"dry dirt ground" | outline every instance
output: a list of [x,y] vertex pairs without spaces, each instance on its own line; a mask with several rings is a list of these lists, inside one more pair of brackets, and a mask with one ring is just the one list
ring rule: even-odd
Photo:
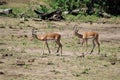
[[[0,17],[0,80],[119,80],[120,78],[119,73],[120,75],[120,24],[106,23],[105,24],[101,23],[97,23],[89,24],[91,23],[71,22],[63,21],[59,22],[39,21],[33,21],[32,19],[28,19],[28,21],[23,22],[18,18],[14,18]],[[81,54],[84,50],[84,48],[82,48],[81,44],[77,44],[78,38],[73,35],[73,29],[74,25],[77,25],[79,29],[79,33],[82,33],[86,31],[95,31],[99,33],[100,37],[101,48],[101,52],[98,56],[97,51],[97,47],[95,50],[92,55],[88,54],[83,58]],[[42,55],[43,42],[36,39],[33,39],[31,33],[32,27],[36,27],[37,29],[38,34],[41,34],[55,32],[61,33],[62,37],[61,41],[63,45],[63,56],[59,56],[60,53],[55,54],[56,48],[56,44],[55,46],[54,41],[49,41],[49,46],[52,52],[49,56],[48,52],[46,47],[45,54],[46,55]],[[92,43],[90,42],[91,40],[90,39],[89,44],[88,53],[92,47]]]

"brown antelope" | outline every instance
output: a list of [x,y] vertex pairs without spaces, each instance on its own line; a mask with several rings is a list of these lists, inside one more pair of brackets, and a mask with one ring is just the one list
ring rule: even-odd
[[60,41],[61,39],[61,35],[57,33],[51,33],[47,34],[37,35],[35,29],[34,31],[34,27],[32,30],[32,34],[33,38],[35,38],[41,41],[44,41],[46,43],[44,44],[43,45],[43,55],[44,53],[45,44],[47,47],[50,55],[51,52],[48,45],[48,41],[50,40],[54,40],[58,46],[57,52],[59,52],[59,49],[61,49],[61,56],[62,54],[62,45]]
[[[78,33],[78,28],[77,30],[76,26],[74,26],[74,35],[78,37],[80,39],[82,39],[82,47],[85,41],[86,45],[87,48],[88,43],[88,39],[92,39],[93,48],[92,49],[90,53],[90,55],[93,51],[96,45],[97,43],[98,47],[98,55],[100,52],[100,47],[99,38],[99,34],[96,32],[85,32],[82,34]],[[79,41],[79,43],[80,43],[80,42]],[[96,44],[95,43],[96,41]]]

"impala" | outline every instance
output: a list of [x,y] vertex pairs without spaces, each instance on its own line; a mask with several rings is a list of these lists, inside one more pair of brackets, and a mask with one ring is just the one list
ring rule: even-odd
[[61,49],[61,56],[62,54],[62,45],[60,41],[61,39],[61,35],[57,33],[51,33],[39,35],[38,36],[35,30],[35,28],[32,29],[32,34],[33,38],[35,38],[41,41],[44,41],[46,43],[44,44],[43,45],[43,55],[44,53],[45,44],[47,46],[49,54],[51,53],[51,52],[48,45],[48,41],[53,40],[55,41],[58,46],[57,52],[59,52],[59,49]]
[[[78,37],[80,39],[82,39],[82,47],[85,41],[86,45],[87,48],[88,43],[88,39],[92,39],[93,48],[92,49],[90,53],[90,55],[93,51],[97,43],[98,47],[98,55],[100,52],[100,47],[99,38],[99,34],[96,32],[85,32],[82,34],[78,33],[79,30],[75,27],[77,26],[74,26],[74,35]],[[80,43],[80,42],[79,41],[79,43]],[[95,45],[95,43],[96,43],[96,44]]]

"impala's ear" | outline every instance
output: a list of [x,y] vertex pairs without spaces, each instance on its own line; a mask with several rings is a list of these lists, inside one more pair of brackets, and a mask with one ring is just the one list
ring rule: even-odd
[[78,25],[74,25],[73,30],[76,32],[80,31],[79,30],[77,26]]
[[77,26],[76,23],[73,28],[73,30],[76,30]]

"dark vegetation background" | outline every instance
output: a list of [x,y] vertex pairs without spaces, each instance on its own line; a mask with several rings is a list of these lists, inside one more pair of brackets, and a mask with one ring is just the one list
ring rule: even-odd
[[[16,15],[8,14],[0,14],[0,80],[120,80],[120,25],[119,0],[0,0],[4,4],[0,4],[0,10],[11,8]],[[99,56],[97,53],[97,45],[94,52],[92,55],[87,54],[83,59],[82,51],[83,53],[85,50],[81,45],[76,42],[80,39],[73,35],[74,30],[74,25],[78,25],[79,33],[83,33],[89,31],[95,31],[100,34],[101,52]],[[32,38],[32,29],[33,27],[37,28],[37,33],[40,34],[55,32],[59,32],[62,36],[61,41],[63,45],[63,56],[58,56],[60,53],[56,54],[57,44],[55,47],[55,44],[52,40],[49,44],[52,53],[48,56],[47,46],[45,50],[46,55],[42,55],[43,46],[43,42]],[[56,10],[60,8],[63,12],[63,16],[65,19],[65,21],[41,21],[38,16],[34,11],[35,10],[45,13],[49,13]],[[93,46],[91,41],[88,41],[88,53]],[[90,22],[84,22],[86,21],[92,21]],[[39,21],[35,21],[35,19]],[[23,18],[20,17],[23,16]]]
[[[72,11],[75,10],[79,10],[79,14],[78,12],[77,15],[90,15],[101,16],[99,15],[100,11],[102,13],[106,13],[111,15],[112,16],[119,16],[120,14],[120,1],[118,0],[38,0],[36,1],[41,1],[45,2],[45,6],[44,4],[40,4],[36,2],[31,2],[31,0],[29,1],[30,0],[27,0],[23,1],[23,3],[28,1],[29,2],[31,3],[28,3],[29,7],[30,8],[28,12],[31,12],[32,15],[28,15],[31,17],[35,15],[32,14],[33,9],[32,11],[33,7],[32,9],[33,6],[38,5],[37,10],[38,10],[42,12],[46,12],[55,11],[53,10],[61,9],[63,11],[68,11],[69,14],[72,14]],[[22,9],[18,8],[19,9],[14,8],[15,13],[17,14],[21,12],[21,13],[26,10],[26,8]],[[10,2],[8,1],[19,2],[19,0],[13,1],[15,0],[0,0],[0,2],[5,1],[8,3]],[[0,5],[0,8],[7,8],[6,6]]]
[[[120,15],[120,1],[118,0],[44,0],[47,1],[49,3],[50,7],[52,7],[54,9],[58,9],[58,8],[63,10],[71,12],[72,10],[76,9],[87,8],[87,11],[82,13],[87,13],[88,15],[92,15],[100,11],[103,12],[110,13],[108,14],[115,15]],[[95,12],[94,10],[95,8]]]

